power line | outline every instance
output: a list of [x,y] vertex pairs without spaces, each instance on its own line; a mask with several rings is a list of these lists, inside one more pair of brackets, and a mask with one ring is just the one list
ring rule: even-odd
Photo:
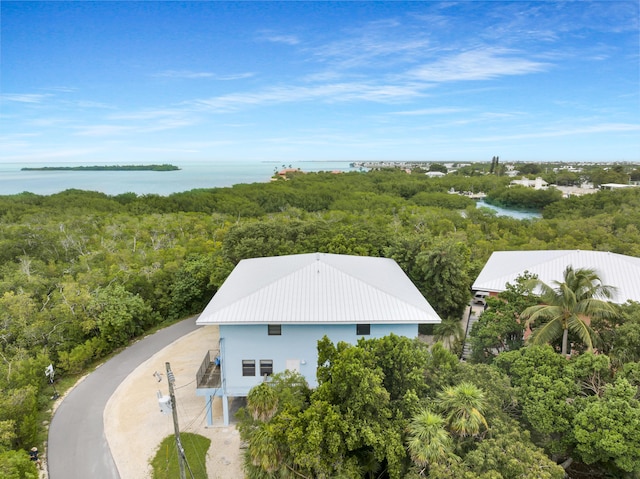
[[169,391],[171,402],[175,436],[176,440],[176,444],[179,462],[180,475],[180,479],[186,479],[185,470],[185,464],[186,460],[180,438],[180,432],[178,423],[177,408],[174,390],[175,377],[171,369],[169,362],[166,362],[167,380],[169,387]]

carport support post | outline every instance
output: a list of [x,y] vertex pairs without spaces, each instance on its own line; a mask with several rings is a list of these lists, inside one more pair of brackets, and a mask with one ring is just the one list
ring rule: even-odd
[[169,386],[169,391],[173,418],[174,430],[175,435],[177,452],[179,461],[180,479],[186,479],[184,460],[184,451],[181,444],[177,413],[177,408],[174,391],[174,386],[175,378],[171,370],[169,362],[166,362],[167,381]]
[[223,394],[222,399],[223,413],[223,417],[224,425],[227,426],[229,425],[229,413],[228,400],[228,396],[225,394]]
[[214,396],[208,394],[206,402],[207,425],[208,427],[213,426],[213,402]]

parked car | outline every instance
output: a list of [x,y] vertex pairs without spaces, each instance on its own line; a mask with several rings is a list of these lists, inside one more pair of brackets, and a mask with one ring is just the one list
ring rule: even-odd
[[475,304],[482,304],[482,305],[486,304],[486,299],[490,294],[489,292],[481,291],[477,291],[474,295],[472,301]]

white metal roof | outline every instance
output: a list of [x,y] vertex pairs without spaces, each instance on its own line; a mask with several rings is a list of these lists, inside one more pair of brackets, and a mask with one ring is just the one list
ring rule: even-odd
[[204,325],[212,324],[305,323],[341,324],[346,323],[440,323],[441,319],[394,260],[385,258],[367,257],[319,253],[284,256],[248,259],[240,261],[198,318],[197,324]]
[[538,251],[504,251],[494,252],[472,286],[473,290],[480,290],[492,292],[500,292],[505,290],[507,282],[514,284],[517,277],[526,271],[537,275],[540,280],[553,287],[553,281],[563,281],[563,273],[566,267],[570,265],[575,269],[584,268],[594,269],[601,279],[603,284],[617,288],[611,301],[621,304],[628,300],[640,301],[640,258],[600,251],[568,250],[542,250]]

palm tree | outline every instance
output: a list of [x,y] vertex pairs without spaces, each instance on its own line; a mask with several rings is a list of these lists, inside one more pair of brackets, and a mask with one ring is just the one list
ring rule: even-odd
[[276,392],[268,383],[264,382],[250,390],[247,399],[247,409],[253,418],[255,420],[265,422],[269,421],[273,417],[277,410],[278,406],[278,398]]
[[447,350],[451,351],[456,343],[461,341],[464,333],[460,320],[453,318],[447,318],[433,328],[434,335],[434,339],[443,343],[443,345]]
[[252,433],[247,451],[247,457],[253,465],[268,473],[272,473],[278,470],[282,465],[282,453],[274,436],[274,426],[268,423],[261,423]]
[[408,427],[408,442],[407,444],[410,456],[414,463],[425,470],[430,464],[451,462],[459,459],[453,452],[454,445],[452,438],[445,429],[445,421],[442,416],[428,410],[423,410],[412,419]]
[[575,333],[583,343],[587,345],[588,350],[593,350],[594,334],[590,326],[591,319],[598,318],[606,319],[616,316],[616,311],[613,305],[604,299],[611,298],[615,288],[603,285],[597,273],[592,269],[582,268],[574,270],[572,266],[567,266],[564,272],[564,282],[554,281],[554,287],[550,286],[539,280],[535,280],[537,286],[541,291],[541,300],[543,304],[529,307],[522,313],[521,318],[525,320],[527,328],[539,320],[548,320],[542,326],[534,331],[530,339],[533,344],[543,344],[550,343],[562,335],[562,345],[561,354],[567,355],[568,337],[569,331]]
[[483,414],[486,403],[484,392],[480,388],[469,382],[463,382],[453,386],[448,387],[437,394],[437,403],[439,408],[445,416],[446,422],[451,432],[461,437],[476,436],[481,432],[482,428],[488,429],[488,425]]

